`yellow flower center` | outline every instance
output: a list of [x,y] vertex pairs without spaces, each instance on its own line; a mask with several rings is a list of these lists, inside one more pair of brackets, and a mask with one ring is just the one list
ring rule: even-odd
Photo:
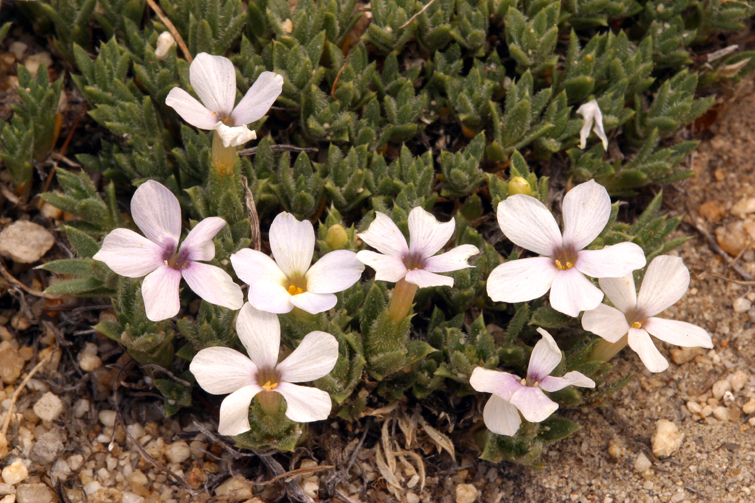
[[276,389],[279,383],[268,380],[262,387],[264,390],[269,391]]
[[571,269],[574,265],[573,263],[569,261],[565,261],[564,265],[560,260],[556,259],[555,262],[556,265],[559,270],[566,270]]
[[633,323],[632,322],[631,328],[638,329],[642,328],[642,322],[638,321],[637,321]]
[[293,295],[297,295],[305,292],[304,291],[303,289],[295,285],[291,284],[288,289],[289,294],[293,296]]

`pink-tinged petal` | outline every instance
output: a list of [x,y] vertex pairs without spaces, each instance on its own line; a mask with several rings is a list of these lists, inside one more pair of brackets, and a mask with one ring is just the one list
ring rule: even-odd
[[642,328],[657,338],[674,345],[685,347],[693,347],[714,348],[710,334],[702,328],[696,325],[686,322],[652,317],[645,320],[642,324]]
[[273,72],[262,72],[243,98],[234,109],[231,116],[233,125],[249,124],[258,120],[265,115],[281,93],[284,81],[283,77]]
[[445,286],[452,287],[454,282],[453,278],[429,272],[422,269],[408,271],[405,277],[405,281],[416,285],[421,288]]
[[648,267],[641,285],[636,308],[646,316],[653,316],[660,313],[674,304],[681,299],[688,289],[690,279],[689,270],[684,266],[682,258],[665,255],[654,258]]
[[627,333],[630,327],[623,312],[613,307],[603,304],[599,304],[596,308],[585,312],[582,317],[582,325],[583,329],[599,336],[611,343],[616,343]]
[[256,131],[249,129],[246,125],[231,127],[219,122],[214,128],[217,133],[220,137],[225,148],[240,146],[248,142],[257,138]]
[[160,183],[151,180],[146,182],[137,188],[131,201],[131,208],[133,220],[146,237],[166,250],[175,251],[182,231],[181,218],[181,211],[179,201],[172,192]]
[[655,345],[647,331],[640,329],[630,328],[628,332],[628,345],[636,352],[647,369],[655,373],[665,371],[669,365],[667,361],[662,355]]
[[273,259],[261,252],[247,248],[239,251],[231,255],[230,260],[235,272],[239,278],[247,284],[251,285],[259,280],[265,280],[285,287],[289,280]]
[[565,246],[578,250],[585,248],[602,232],[609,220],[611,211],[611,204],[610,197],[606,189],[594,181],[590,180],[575,187],[564,196],[562,210],[564,227],[563,242]]
[[285,287],[278,283],[272,282],[266,279],[260,279],[249,285],[248,297],[248,301],[254,308],[271,313],[281,314],[290,312],[294,306],[291,302],[292,296]]
[[476,391],[480,392],[491,393],[500,397],[505,400],[509,400],[513,394],[523,386],[519,377],[509,373],[492,370],[481,367],[476,367],[473,371],[470,377],[470,384]]
[[416,207],[410,211],[408,218],[408,223],[410,239],[410,254],[416,254],[424,258],[430,257],[436,254],[451,238],[455,230],[455,219],[452,218],[449,222],[441,223],[436,219],[434,215],[420,207]]
[[248,416],[251,402],[255,395],[263,389],[257,385],[248,385],[232,393],[222,401],[220,409],[218,431],[222,435],[234,436],[245,432],[251,429]]
[[521,423],[521,418],[516,407],[505,400],[493,394],[487,402],[483,411],[483,418],[486,426],[491,432],[501,435],[514,436],[518,430]]
[[498,266],[490,273],[487,283],[487,292],[491,299],[497,302],[522,302],[532,300],[543,296],[550,289],[554,279],[559,272],[552,259],[545,257],[535,257],[508,261]]
[[255,309],[247,302],[241,309],[237,318],[236,325],[237,333],[241,342],[245,347],[250,358],[261,371],[273,369],[277,365],[280,348],[280,325],[277,315]]
[[311,314],[316,314],[330,310],[337,304],[337,297],[333,294],[323,294],[308,292],[290,296],[290,301],[292,305]]
[[447,252],[439,255],[428,258],[425,262],[424,268],[426,271],[435,273],[456,271],[461,269],[475,267],[467,263],[469,258],[480,253],[479,249],[473,245],[466,244],[458,246]]
[[319,331],[313,331],[305,336],[297,348],[282,362],[278,365],[277,369],[281,381],[297,383],[313,381],[329,374],[336,364],[339,354],[339,343],[331,334]]
[[541,422],[546,419],[558,409],[558,404],[546,396],[540,388],[536,387],[522,386],[510,399],[511,404],[517,407],[527,421],[532,422]]
[[175,110],[182,119],[196,128],[207,130],[213,130],[219,122],[217,114],[207,108],[183,89],[176,87],[171,90],[166,98],[166,104]]
[[599,278],[600,287],[609,299],[617,309],[624,313],[634,310],[637,304],[637,294],[632,272],[621,277],[613,278]]
[[560,362],[562,358],[562,353],[552,336],[542,328],[536,329],[542,337],[536,344],[531,354],[528,367],[527,376],[528,380],[538,382],[542,380],[552,372]]
[[356,254],[357,259],[364,264],[375,270],[375,279],[379,281],[397,282],[406,276],[407,270],[402,259],[393,256],[385,255],[367,250],[363,250]]
[[221,56],[213,56],[206,53],[199,53],[190,65],[190,81],[192,86],[202,102],[207,108],[225,118],[231,115],[234,107],[236,88],[236,78],[234,66],[229,59]]
[[355,253],[347,250],[337,250],[326,254],[317,261],[306,273],[307,291],[315,293],[336,293],[347,289],[359,280],[364,270],[364,264],[358,260]]
[[275,260],[282,271],[290,278],[304,276],[310,267],[313,255],[315,243],[315,234],[312,224],[308,221],[298,221],[291,213],[283,212],[276,216],[270,227],[269,234],[270,247]]
[[405,238],[397,226],[390,217],[380,212],[376,212],[375,218],[366,231],[357,235],[366,243],[385,255],[402,259],[408,254],[409,249]]
[[317,388],[296,385],[286,382],[280,382],[276,389],[286,399],[287,407],[285,414],[292,421],[304,423],[327,419],[330,414],[332,404],[329,393]]
[[634,243],[625,242],[607,246],[600,250],[582,250],[577,253],[577,258],[574,267],[586,275],[594,278],[615,277],[622,277],[645,266],[646,262],[643,249]]
[[595,382],[578,371],[572,371],[567,373],[562,377],[546,376],[539,384],[540,388],[549,392],[555,392],[569,386],[574,386],[590,388],[595,388]]
[[179,285],[181,278],[181,272],[173,269],[165,265],[163,265],[145,277],[143,281],[141,289],[146,313],[148,319],[154,322],[161,321],[175,316],[180,311]]
[[144,237],[128,229],[120,228],[114,230],[105,237],[101,248],[92,258],[103,262],[118,275],[133,278],[143,277],[164,264],[163,254],[164,250],[158,245]]
[[243,293],[240,288],[226,272],[220,268],[215,266],[198,262],[191,262],[190,265],[181,271],[184,278],[191,289],[200,297],[209,303],[227,308],[233,310],[237,310],[241,308],[243,304]]
[[213,259],[215,255],[215,247],[213,240],[216,235],[226,224],[224,219],[217,217],[209,217],[199,222],[189,233],[181,245],[180,250],[186,252],[188,260],[197,261],[208,261]]
[[201,387],[210,394],[228,394],[240,389],[245,386],[256,383],[256,378],[258,370],[254,363],[246,356],[236,350],[225,347],[209,347],[199,351],[191,361],[190,370]]
[[544,256],[552,256],[555,250],[560,249],[563,245],[562,237],[556,221],[551,212],[540,201],[533,197],[521,194],[511,196],[499,203],[497,210],[497,217],[499,225],[505,236],[516,245]]
[[580,271],[574,267],[568,270],[558,271],[552,283],[550,294],[550,302],[553,309],[573,317],[577,317],[581,311],[588,311],[597,308],[604,296],[603,292],[589,281]]

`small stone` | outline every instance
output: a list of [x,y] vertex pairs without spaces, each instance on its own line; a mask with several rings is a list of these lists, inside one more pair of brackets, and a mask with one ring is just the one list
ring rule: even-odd
[[31,55],[26,58],[23,63],[32,75],[36,76],[38,70],[40,66],[44,63],[46,68],[51,68],[53,63],[50,53],[46,52],[42,52],[37,54]]
[[99,412],[99,421],[106,427],[114,427],[117,415],[116,411],[108,410],[103,410]]
[[637,457],[634,463],[634,468],[636,472],[641,473],[646,471],[652,467],[652,463],[651,462],[644,453],[640,452]]
[[19,354],[17,350],[9,346],[7,346],[0,351],[0,379],[6,384],[13,384],[19,377],[23,369],[25,363],[23,359]]
[[73,411],[74,417],[79,418],[79,419],[85,416],[89,411],[90,406],[90,402],[86,399],[78,399],[75,403],[73,407]]
[[300,486],[306,495],[313,499],[318,499],[319,487],[319,479],[316,477],[309,477],[303,481]]
[[36,402],[33,408],[34,411],[41,420],[46,421],[53,421],[58,418],[64,409],[64,404],[53,392],[47,392]]
[[34,444],[31,450],[29,457],[31,460],[41,465],[48,465],[53,463],[64,449],[64,445],[60,438],[60,434],[54,430],[40,436]]
[[30,483],[28,484],[23,484],[18,487],[16,493],[17,503],[53,503],[57,502],[57,498],[53,490],[43,483]]
[[748,424],[751,426],[755,427],[755,416],[748,419]]
[[470,484],[458,484],[455,489],[456,493],[456,503],[472,503],[476,501],[478,496],[478,490],[474,485]]
[[252,497],[252,492],[251,483],[242,476],[237,474],[233,477],[226,480],[215,489],[215,496],[229,496],[228,500],[234,502],[246,500]]
[[166,447],[165,451],[165,455],[171,462],[180,464],[188,459],[191,455],[191,451],[189,446],[186,442],[182,441],[178,441],[173,443]]
[[755,212],[755,198],[743,198],[733,205],[730,211],[731,214],[740,218],[744,218],[747,214]]
[[726,213],[726,209],[720,201],[712,200],[699,205],[698,212],[700,216],[709,222],[713,223],[717,223],[722,220]]
[[84,372],[90,372],[98,368],[102,367],[103,362],[98,355],[94,354],[81,352],[78,357],[79,365]]
[[28,47],[25,43],[18,41],[14,41],[16,42],[11,43],[8,50],[12,53],[17,61],[21,61]]
[[744,313],[750,310],[752,306],[752,302],[745,297],[741,297],[736,299],[733,303],[733,310],[737,313]]
[[621,447],[617,444],[613,443],[609,446],[608,451],[609,455],[615,460],[619,460],[622,456],[623,455],[623,451]]
[[72,473],[72,471],[67,461],[63,459],[58,459],[53,466],[51,473],[51,478],[54,480],[59,479],[66,480],[68,476]]
[[41,259],[54,244],[55,240],[54,236],[45,228],[32,222],[26,221],[17,221],[4,229],[0,234],[0,254],[16,262],[23,263],[33,263]]
[[83,487],[84,491],[88,496],[92,495],[96,493],[101,489],[102,489],[102,486],[99,481],[93,480],[84,485]]
[[735,257],[747,246],[748,237],[744,229],[741,221],[728,225],[730,226],[720,226],[715,230],[716,240],[720,247],[728,254]]
[[14,485],[24,480],[28,477],[28,470],[21,460],[18,459],[11,464],[2,469],[2,477],[5,483]]
[[5,496],[0,500],[0,503],[15,503],[16,501],[16,495],[14,494],[9,494]]
[[420,501],[420,497],[416,493],[410,492],[405,495],[407,503],[419,503]]
[[746,384],[748,380],[748,374],[741,370],[737,370],[729,379],[733,393],[737,393],[743,389]]
[[679,432],[678,428],[675,423],[664,419],[659,419],[656,425],[656,432],[652,440],[652,446],[653,454],[660,458],[667,458],[677,451],[681,445],[684,437],[683,433]]
[[124,492],[122,495],[121,503],[144,503],[145,501],[144,497],[131,492]]
[[683,347],[681,348],[676,348],[671,351],[671,357],[674,362],[678,365],[682,365],[691,361],[695,359],[699,355],[705,354],[702,348],[696,347],[693,348],[689,347]]
[[749,415],[755,412],[755,398],[751,398],[749,401],[742,406],[742,412]]
[[11,494],[15,494],[15,488],[10,484],[4,483],[0,483],[0,496],[3,496]]
[[688,401],[686,405],[688,410],[692,413],[695,414],[699,414],[702,410],[702,406],[698,403],[694,401]]
[[647,490],[652,490],[654,485],[652,481],[645,481],[643,484],[643,488]]
[[[64,212],[58,208],[50,204],[45,202],[40,209],[40,213],[47,219],[56,221],[62,219]],[[65,95],[65,93],[61,93],[61,97]]]
[[722,406],[718,406],[713,409],[713,416],[717,419],[721,421],[725,422],[729,420],[729,411],[726,407]]
[[730,391],[732,388],[730,382],[724,379],[720,380],[713,384],[712,391],[713,397],[717,400],[721,400],[724,395],[726,391]]
[[134,423],[127,426],[126,429],[131,436],[138,440],[146,435],[146,432],[143,426],[139,423]]

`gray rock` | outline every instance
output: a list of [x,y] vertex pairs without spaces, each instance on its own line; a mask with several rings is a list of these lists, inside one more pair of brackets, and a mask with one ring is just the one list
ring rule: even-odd
[[0,234],[0,254],[11,259],[16,262],[23,263],[33,263],[39,260],[52,247],[55,242],[55,238],[48,230],[41,226],[32,222],[26,221],[17,221],[4,229]]
[[50,431],[40,436],[31,449],[29,457],[32,461],[41,465],[48,465],[53,463],[64,449],[64,445],[59,432],[55,431]]
[[57,499],[53,490],[43,483],[29,483],[18,485],[16,493],[17,503],[55,503]]

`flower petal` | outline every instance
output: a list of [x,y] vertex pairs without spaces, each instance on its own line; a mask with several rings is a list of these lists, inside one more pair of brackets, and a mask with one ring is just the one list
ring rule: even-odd
[[624,242],[609,246],[607,246],[600,250],[582,250],[577,253],[577,258],[574,267],[586,275],[595,278],[624,276],[645,266],[646,262],[643,249],[634,243]]
[[572,371],[567,373],[562,377],[547,376],[539,384],[540,388],[549,392],[554,392],[569,386],[574,386],[590,388],[595,388],[595,382],[578,371]]
[[645,320],[642,324],[642,328],[657,338],[674,345],[685,347],[693,347],[714,348],[710,334],[702,328],[696,325],[686,322],[652,317]]
[[499,203],[497,210],[497,217],[499,225],[505,236],[515,244],[541,255],[552,256],[555,250],[563,246],[562,236],[557,223],[551,212],[540,201],[533,197],[521,194],[511,196]]
[[364,250],[355,254],[358,260],[375,270],[375,279],[379,281],[397,282],[406,276],[407,270],[402,259],[389,255],[385,255],[371,251]]
[[545,420],[559,408],[558,404],[546,396],[544,392],[538,387],[522,386],[510,399],[511,404],[517,407],[527,421],[532,422],[541,422]]
[[426,271],[426,270],[421,269],[408,271],[404,279],[409,283],[415,284],[421,288],[445,286],[453,287],[454,281],[453,277],[444,276]]
[[592,180],[575,186],[563,198],[562,210],[564,227],[563,240],[564,246],[571,247],[576,250],[581,250],[591,243],[603,230],[608,222],[611,212],[611,201],[607,190],[601,185]]
[[483,411],[483,418],[486,426],[491,432],[501,435],[514,436],[518,430],[521,423],[521,418],[517,409],[507,401],[493,394],[487,402]]
[[231,116],[233,125],[249,124],[258,120],[263,117],[267,113],[282,91],[284,80],[282,76],[273,72],[266,71],[261,73],[260,75],[235,108]]
[[283,212],[276,216],[270,227],[269,234],[270,247],[275,260],[280,268],[288,278],[292,278],[305,275],[311,264],[315,245],[315,233],[312,225],[308,220],[298,221],[291,213]]
[[455,230],[455,219],[453,218],[449,221],[444,223],[440,223],[433,214],[428,212],[420,207],[416,207],[410,211],[408,218],[408,224],[410,239],[410,254],[418,254],[423,258],[427,258],[436,254],[451,238]]
[[609,299],[618,310],[624,313],[634,310],[637,304],[637,294],[633,275],[631,272],[621,277],[613,278],[599,278],[600,287]]
[[291,302],[292,297],[286,288],[280,284],[272,282],[266,279],[260,279],[249,285],[248,297],[248,301],[254,308],[271,313],[281,314],[290,312],[294,306]]
[[591,128],[594,124],[594,130],[596,134],[601,140],[605,151],[608,151],[608,140],[604,130],[602,113],[598,105],[597,101],[594,99],[582,105],[577,109],[577,113],[584,117],[584,122],[580,132],[580,141],[579,148],[584,149]]
[[287,284],[288,280],[286,276],[275,261],[270,257],[259,251],[247,248],[239,251],[231,255],[230,259],[235,272],[239,278],[247,284],[251,285],[259,280],[265,280],[282,286]]
[[292,305],[311,314],[316,314],[330,310],[337,304],[337,297],[333,294],[322,294],[310,292],[305,292],[290,297],[290,301]]
[[507,261],[493,269],[488,278],[487,285],[487,292],[491,299],[497,302],[522,302],[532,300],[543,296],[551,287],[553,281],[559,271],[550,257],[534,257]]
[[655,345],[647,331],[640,329],[630,328],[628,332],[628,344],[638,355],[648,370],[655,373],[665,371],[669,365],[665,358],[661,354]]
[[339,354],[339,344],[335,337],[330,334],[319,331],[313,331],[305,336],[297,348],[284,360],[276,367],[281,381],[297,383],[313,381],[329,374],[337,362]]
[[136,224],[146,237],[166,250],[175,251],[182,231],[181,218],[181,211],[179,201],[173,193],[160,183],[150,180],[138,187],[131,201],[132,218]]
[[193,126],[200,129],[209,130],[214,129],[219,122],[217,115],[203,105],[183,89],[176,87],[171,90],[166,98],[166,104],[175,110],[182,119]]
[[582,326],[584,330],[591,332],[601,337],[611,343],[616,343],[627,333],[630,327],[623,312],[613,307],[603,304],[599,304],[596,308],[585,312],[582,317]]
[[175,316],[180,311],[179,285],[181,278],[181,272],[173,269],[165,265],[163,265],[145,277],[142,284],[141,288],[146,314],[148,319],[155,322],[164,320]]
[[215,247],[213,241],[215,236],[226,224],[224,219],[217,217],[208,217],[199,222],[189,233],[182,243],[180,249],[187,254],[187,260],[198,261],[208,261],[213,259],[215,255]]
[[280,348],[280,325],[277,315],[255,309],[247,302],[240,310],[236,323],[236,331],[250,358],[260,371],[271,370],[277,365]]
[[604,296],[603,292],[592,283],[575,267],[571,269],[560,271],[556,275],[551,286],[550,299],[551,307],[558,311],[573,317],[577,317],[581,311],[588,311],[597,308]]
[[384,214],[376,211],[375,218],[366,231],[358,234],[358,237],[371,247],[386,255],[402,259],[408,254],[409,249],[405,237],[391,218]]
[[208,109],[222,116],[220,119],[230,116],[233,110],[236,91],[236,78],[234,66],[229,59],[221,56],[213,56],[206,53],[200,53],[195,57],[190,66],[190,81],[192,86],[202,102]]
[[210,394],[228,394],[240,389],[245,386],[256,383],[257,367],[248,357],[233,349],[225,347],[209,347],[199,351],[190,362],[190,370],[201,387]]
[[190,265],[181,271],[184,278],[191,289],[200,297],[209,303],[227,308],[233,310],[237,310],[241,308],[243,304],[243,294],[240,288],[224,270],[215,266],[198,262],[191,262]]
[[330,395],[326,392],[317,388],[302,386],[285,382],[280,382],[276,389],[286,399],[287,407],[285,414],[291,420],[297,422],[309,422],[327,419],[330,414],[332,404]]
[[251,402],[255,395],[263,389],[257,385],[248,385],[232,393],[222,401],[220,409],[218,430],[219,434],[232,436],[241,434],[251,429],[248,416]]
[[450,272],[475,266],[468,264],[469,258],[480,253],[479,249],[473,245],[466,244],[458,246],[445,253],[435,256],[430,257],[425,261],[424,270],[435,273],[444,272]]
[[517,391],[523,386],[520,381],[519,377],[509,373],[494,370],[486,369],[482,367],[476,367],[473,371],[470,377],[470,384],[476,391],[480,392],[491,393],[507,400]]
[[307,283],[307,291],[315,293],[336,293],[347,289],[359,280],[364,270],[364,264],[358,260],[355,253],[347,250],[337,250],[326,254],[317,261],[307,272],[305,276]]
[[158,245],[144,237],[128,229],[120,228],[114,230],[105,237],[101,248],[92,258],[103,262],[118,275],[133,278],[141,277],[153,271],[164,264],[163,254],[164,250]]
[[665,255],[655,257],[648,267],[641,285],[636,308],[646,316],[653,316],[660,313],[680,300],[687,291],[690,280],[690,275],[681,258]]
[[549,375],[558,365],[562,358],[562,353],[552,336],[542,328],[538,328],[537,331],[542,336],[541,340],[537,342],[531,354],[528,367],[527,376],[528,380],[539,382]]
[[257,138],[256,131],[249,129],[246,125],[231,127],[219,122],[214,128],[215,130],[222,140],[224,147],[229,148],[243,145],[248,142]]

